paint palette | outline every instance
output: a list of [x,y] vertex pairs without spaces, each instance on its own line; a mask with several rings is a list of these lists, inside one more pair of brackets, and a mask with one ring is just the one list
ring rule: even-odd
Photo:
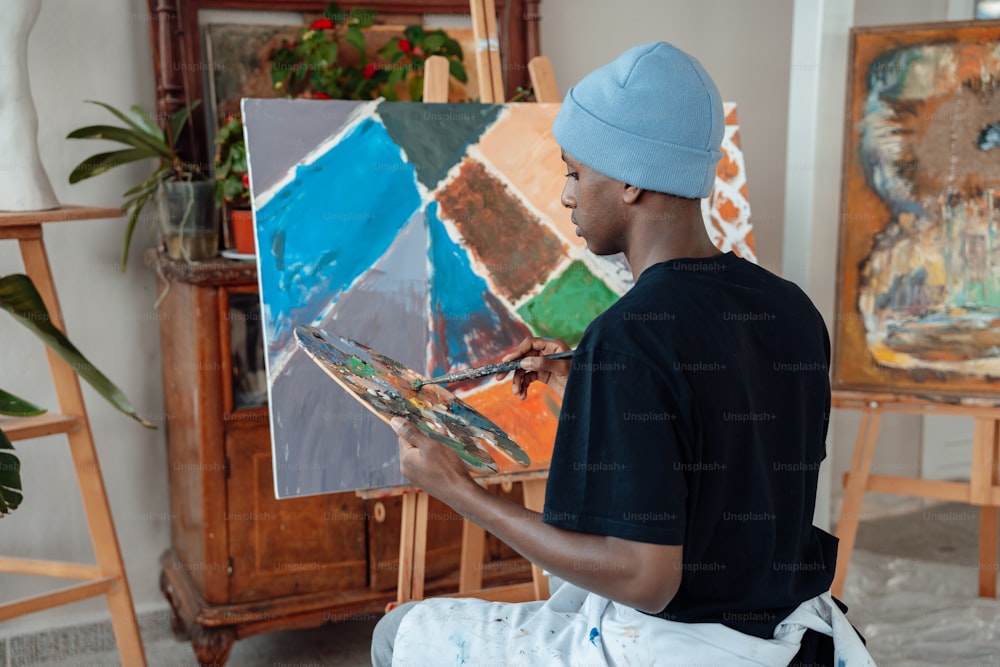
[[529,456],[496,425],[446,389],[438,385],[424,385],[418,390],[413,388],[413,382],[426,378],[392,359],[348,338],[334,335],[328,336],[316,328],[299,325],[294,329],[298,346],[332,378],[350,394],[387,423],[396,416],[406,419],[429,437],[455,450],[472,471],[496,473],[498,468],[491,452],[497,452],[514,462],[526,467],[530,464]]

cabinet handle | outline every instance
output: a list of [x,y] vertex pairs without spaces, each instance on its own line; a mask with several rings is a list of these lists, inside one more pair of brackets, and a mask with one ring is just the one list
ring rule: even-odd
[[374,505],[374,510],[373,512],[376,523],[381,523],[385,521],[386,515],[386,510],[384,505],[382,501],[377,501]]

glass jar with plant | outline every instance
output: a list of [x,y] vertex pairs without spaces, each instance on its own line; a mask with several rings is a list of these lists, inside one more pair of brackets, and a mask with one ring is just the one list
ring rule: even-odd
[[118,166],[141,160],[152,159],[157,160],[157,166],[147,179],[123,193],[126,201],[121,208],[129,215],[121,253],[121,268],[125,270],[130,242],[141,213],[150,202],[156,203],[162,239],[171,258],[198,261],[214,257],[218,250],[218,222],[214,204],[213,185],[200,165],[180,159],[175,144],[196,102],[170,116],[162,130],[158,125],[153,114],[138,106],[131,106],[132,117],[105,103],[91,102],[102,107],[123,122],[124,126],[94,125],[80,128],[67,135],[68,139],[97,139],[118,142],[126,147],[118,150],[96,154],[84,160],[72,170],[68,180],[72,184],[96,176]]

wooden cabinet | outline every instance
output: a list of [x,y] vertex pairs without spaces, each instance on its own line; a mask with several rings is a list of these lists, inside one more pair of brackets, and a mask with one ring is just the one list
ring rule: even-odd
[[[190,640],[201,664],[224,664],[234,640],[279,629],[304,628],[381,612],[396,596],[401,511],[399,496],[371,501],[347,492],[276,501],[274,496],[268,416],[263,389],[262,343],[254,264],[222,260],[187,265],[150,250],[145,259],[162,276],[161,289],[166,290],[159,307],[168,451],[172,547],[161,556],[161,586],[174,611],[174,631]],[[427,593],[431,595],[456,591],[462,522],[450,509],[431,498],[428,529]],[[529,565],[493,538],[488,541],[484,583],[491,585],[530,581]],[[519,488],[506,492],[519,501]]]

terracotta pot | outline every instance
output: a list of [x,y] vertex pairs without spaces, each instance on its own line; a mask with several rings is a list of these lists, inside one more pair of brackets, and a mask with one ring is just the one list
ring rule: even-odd
[[250,209],[235,209],[230,212],[233,237],[236,251],[242,254],[253,254],[256,252],[255,245],[254,230],[252,212]]

